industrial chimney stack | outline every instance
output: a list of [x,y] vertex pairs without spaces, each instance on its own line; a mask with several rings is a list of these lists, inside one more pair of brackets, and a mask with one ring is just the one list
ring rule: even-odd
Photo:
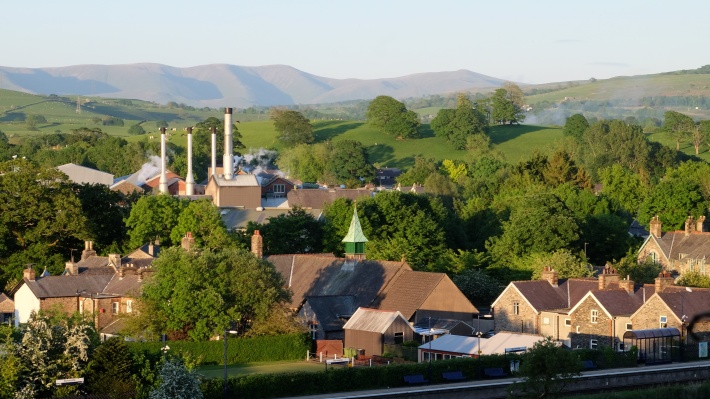
[[161,173],[159,181],[159,189],[160,193],[164,194],[168,194],[168,189],[166,171],[166,129],[163,127],[160,128],[161,134]]
[[233,179],[234,175],[233,141],[232,138],[232,108],[225,108],[224,129],[224,152],[223,165],[224,177],[229,180]]
[[216,127],[212,126],[214,127],[211,127],[211,175],[216,175],[216,167],[217,150],[216,131]]
[[192,127],[187,127],[187,168],[188,168],[185,181],[186,185],[186,190],[185,194],[188,196],[194,195],[194,188],[195,184],[193,175],[192,164],[192,159],[193,155],[192,150]]

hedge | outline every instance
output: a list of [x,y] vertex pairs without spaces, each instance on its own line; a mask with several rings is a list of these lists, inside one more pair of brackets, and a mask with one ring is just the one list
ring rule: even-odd
[[[287,334],[289,335],[268,336],[249,338],[228,338],[227,347],[227,360],[228,364],[271,361],[294,360],[304,359],[310,347],[310,339],[308,334]],[[167,341],[171,354],[188,353],[195,358],[200,358],[199,364],[222,364],[224,353],[224,341],[204,341],[200,342],[188,341]],[[163,342],[129,342],[128,346],[132,352],[146,352],[153,355],[162,354]]]

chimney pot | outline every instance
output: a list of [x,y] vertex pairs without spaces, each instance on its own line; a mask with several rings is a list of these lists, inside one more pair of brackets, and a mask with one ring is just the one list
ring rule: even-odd
[[263,256],[263,238],[260,234],[259,230],[255,230],[252,236],[251,241],[251,250],[254,255],[258,258],[262,258]]
[[34,270],[31,265],[28,265],[27,270],[26,268],[23,272],[23,278],[24,278],[30,281],[34,281],[35,280],[36,274]]

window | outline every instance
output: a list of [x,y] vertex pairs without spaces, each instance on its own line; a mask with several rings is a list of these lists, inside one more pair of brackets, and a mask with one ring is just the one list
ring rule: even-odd
[[576,326],[576,333],[580,333],[581,330],[580,326]]
[[624,343],[622,342],[618,342],[617,349],[617,351],[622,352],[624,351]]
[[571,326],[571,319],[568,318],[564,320],[564,325],[567,326]]
[[515,315],[519,315],[519,302],[513,302],[513,314]]
[[626,331],[631,331],[632,329],[632,323],[626,323]]
[[114,314],[118,314],[119,312],[120,307],[120,303],[118,302],[112,302],[112,313]]
[[309,329],[311,333],[311,337],[314,341],[317,337],[318,327],[318,324],[314,322],[311,322],[309,325]]
[[402,332],[395,332],[394,335],[394,344],[402,344],[404,341],[404,333]]
[[83,313],[84,311],[84,300],[80,300],[79,303],[79,313]]
[[281,194],[285,193],[285,184],[274,184],[273,186],[273,190],[275,194],[281,193]]
[[544,317],[543,319],[543,323],[544,325],[548,325],[550,324],[550,320],[549,317]]
[[594,339],[591,339],[590,342],[590,349],[597,349],[598,345],[598,340]]
[[598,310],[591,310],[591,315],[590,319],[591,323],[597,323],[598,321]]
[[651,260],[654,264],[658,263],[658,259],[657,255],[655,251],[651,251],[649,255]]
[[659,328],[667,328],[667,316],[660,316],[659,319]]
[[694,259],[689,259],[688,262],[689,267],[689,271],[691,272],[695,271],[694,268]]
[[132,300],[127,300],[126,303],[126,311],[127,313],[131,313],[132,311]]

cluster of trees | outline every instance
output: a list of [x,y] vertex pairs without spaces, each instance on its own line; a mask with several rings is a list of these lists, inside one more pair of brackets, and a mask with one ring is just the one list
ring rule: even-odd
[[365,148],[360,142],[353,140],[342,140],[334,142],[324,142],[313,144],[301,144],[285,149],[279,154],[278,161],[280,169],[287,172],[289,176],[307,182],[321,182],[329,184],[344,184],[349,187],[361,187],[362,183],[372,181],[375,175],[375,169],[369,160]]
[[[19,330],[8,326],[0,327],[1,350],[0,365],[0,399],[28,399],[40,397],[67,397],[80,394],[95,394],[113,397],[162,398],[202,398],[202,393],[199,388],[199,380],[196,374],[187,367],[192,365],[190,360],[172,356],[163,358],[146,353],[130,351],[124,339],[117,337],[101,342],[91,320],[77,314],[68,316],[59,311],[51,311],[33,315]],[[84,385],[57,385],[56,380],[84,377]]]

